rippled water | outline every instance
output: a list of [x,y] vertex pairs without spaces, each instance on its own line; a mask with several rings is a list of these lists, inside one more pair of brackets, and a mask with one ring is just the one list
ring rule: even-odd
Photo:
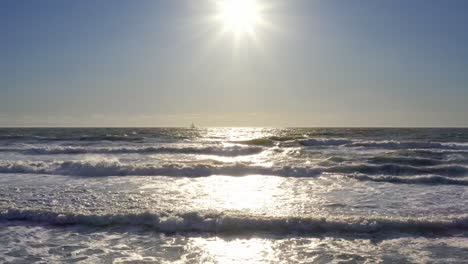
[[198,129],[157,128],[73,129],[12,129],[0,129],[0,262],[80,262],[85,263],[132,262],[196,262],[229,263],[250,262],[345,263],[349,262],[368,263],[464,263],[468,254],[468,129],[326,129],[220,128]]

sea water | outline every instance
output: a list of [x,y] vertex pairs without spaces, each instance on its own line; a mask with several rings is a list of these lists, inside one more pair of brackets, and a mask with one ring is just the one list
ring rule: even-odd
[[0,262],[13,263],[466,263],[468,254],[468,129],[441,128],[435,129],[362,128],[69,128],[0,128]]

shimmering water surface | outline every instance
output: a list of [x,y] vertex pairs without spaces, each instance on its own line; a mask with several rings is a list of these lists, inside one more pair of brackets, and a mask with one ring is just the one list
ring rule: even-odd
[[181,128],[45,129],[9,128],[0,130],[0,262],[15,263],[113,263],[162,263],[166,262],[193,263],[401,263],[465,263],[468,255],[468,129],[427,129],[293,128],[289,129],[257,128],[223,128],[189,129]]

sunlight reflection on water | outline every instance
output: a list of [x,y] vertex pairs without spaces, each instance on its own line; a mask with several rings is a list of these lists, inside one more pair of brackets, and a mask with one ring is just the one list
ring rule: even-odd
[[227,240],[216,237],[212,238],[194,238],[190,240],[188,247],[192,252],[195,251],[200,253],[199,259],[201,263],[264,263],[265,260],[274,259],[274,254],[275,252],[273,248],[274,244],[272,240],[262,239],[263,238],[237,239]]
[[278,203],[280,198],[284,195],[284,191],[281,186],[285,179],[274,177],[269,178],[262,176],[233,177],[225,176],[215,176],[207,178],[206,184],[201,184],[203,190],[200,191],[198,198],[193,201],[196,207],[224,209],[231,210],[242,210],[257,211],[261,209],[274,207]]

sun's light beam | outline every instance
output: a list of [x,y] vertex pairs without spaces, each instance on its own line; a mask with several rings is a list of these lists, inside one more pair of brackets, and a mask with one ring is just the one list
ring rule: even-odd
[[234,32],[232,33],[238,34],[247,33],[252,34],[256,27],[261,21],[261,5],[255,0],[223,0],[217,2],[218,11],[217,18],[224,26],[224,30]]

